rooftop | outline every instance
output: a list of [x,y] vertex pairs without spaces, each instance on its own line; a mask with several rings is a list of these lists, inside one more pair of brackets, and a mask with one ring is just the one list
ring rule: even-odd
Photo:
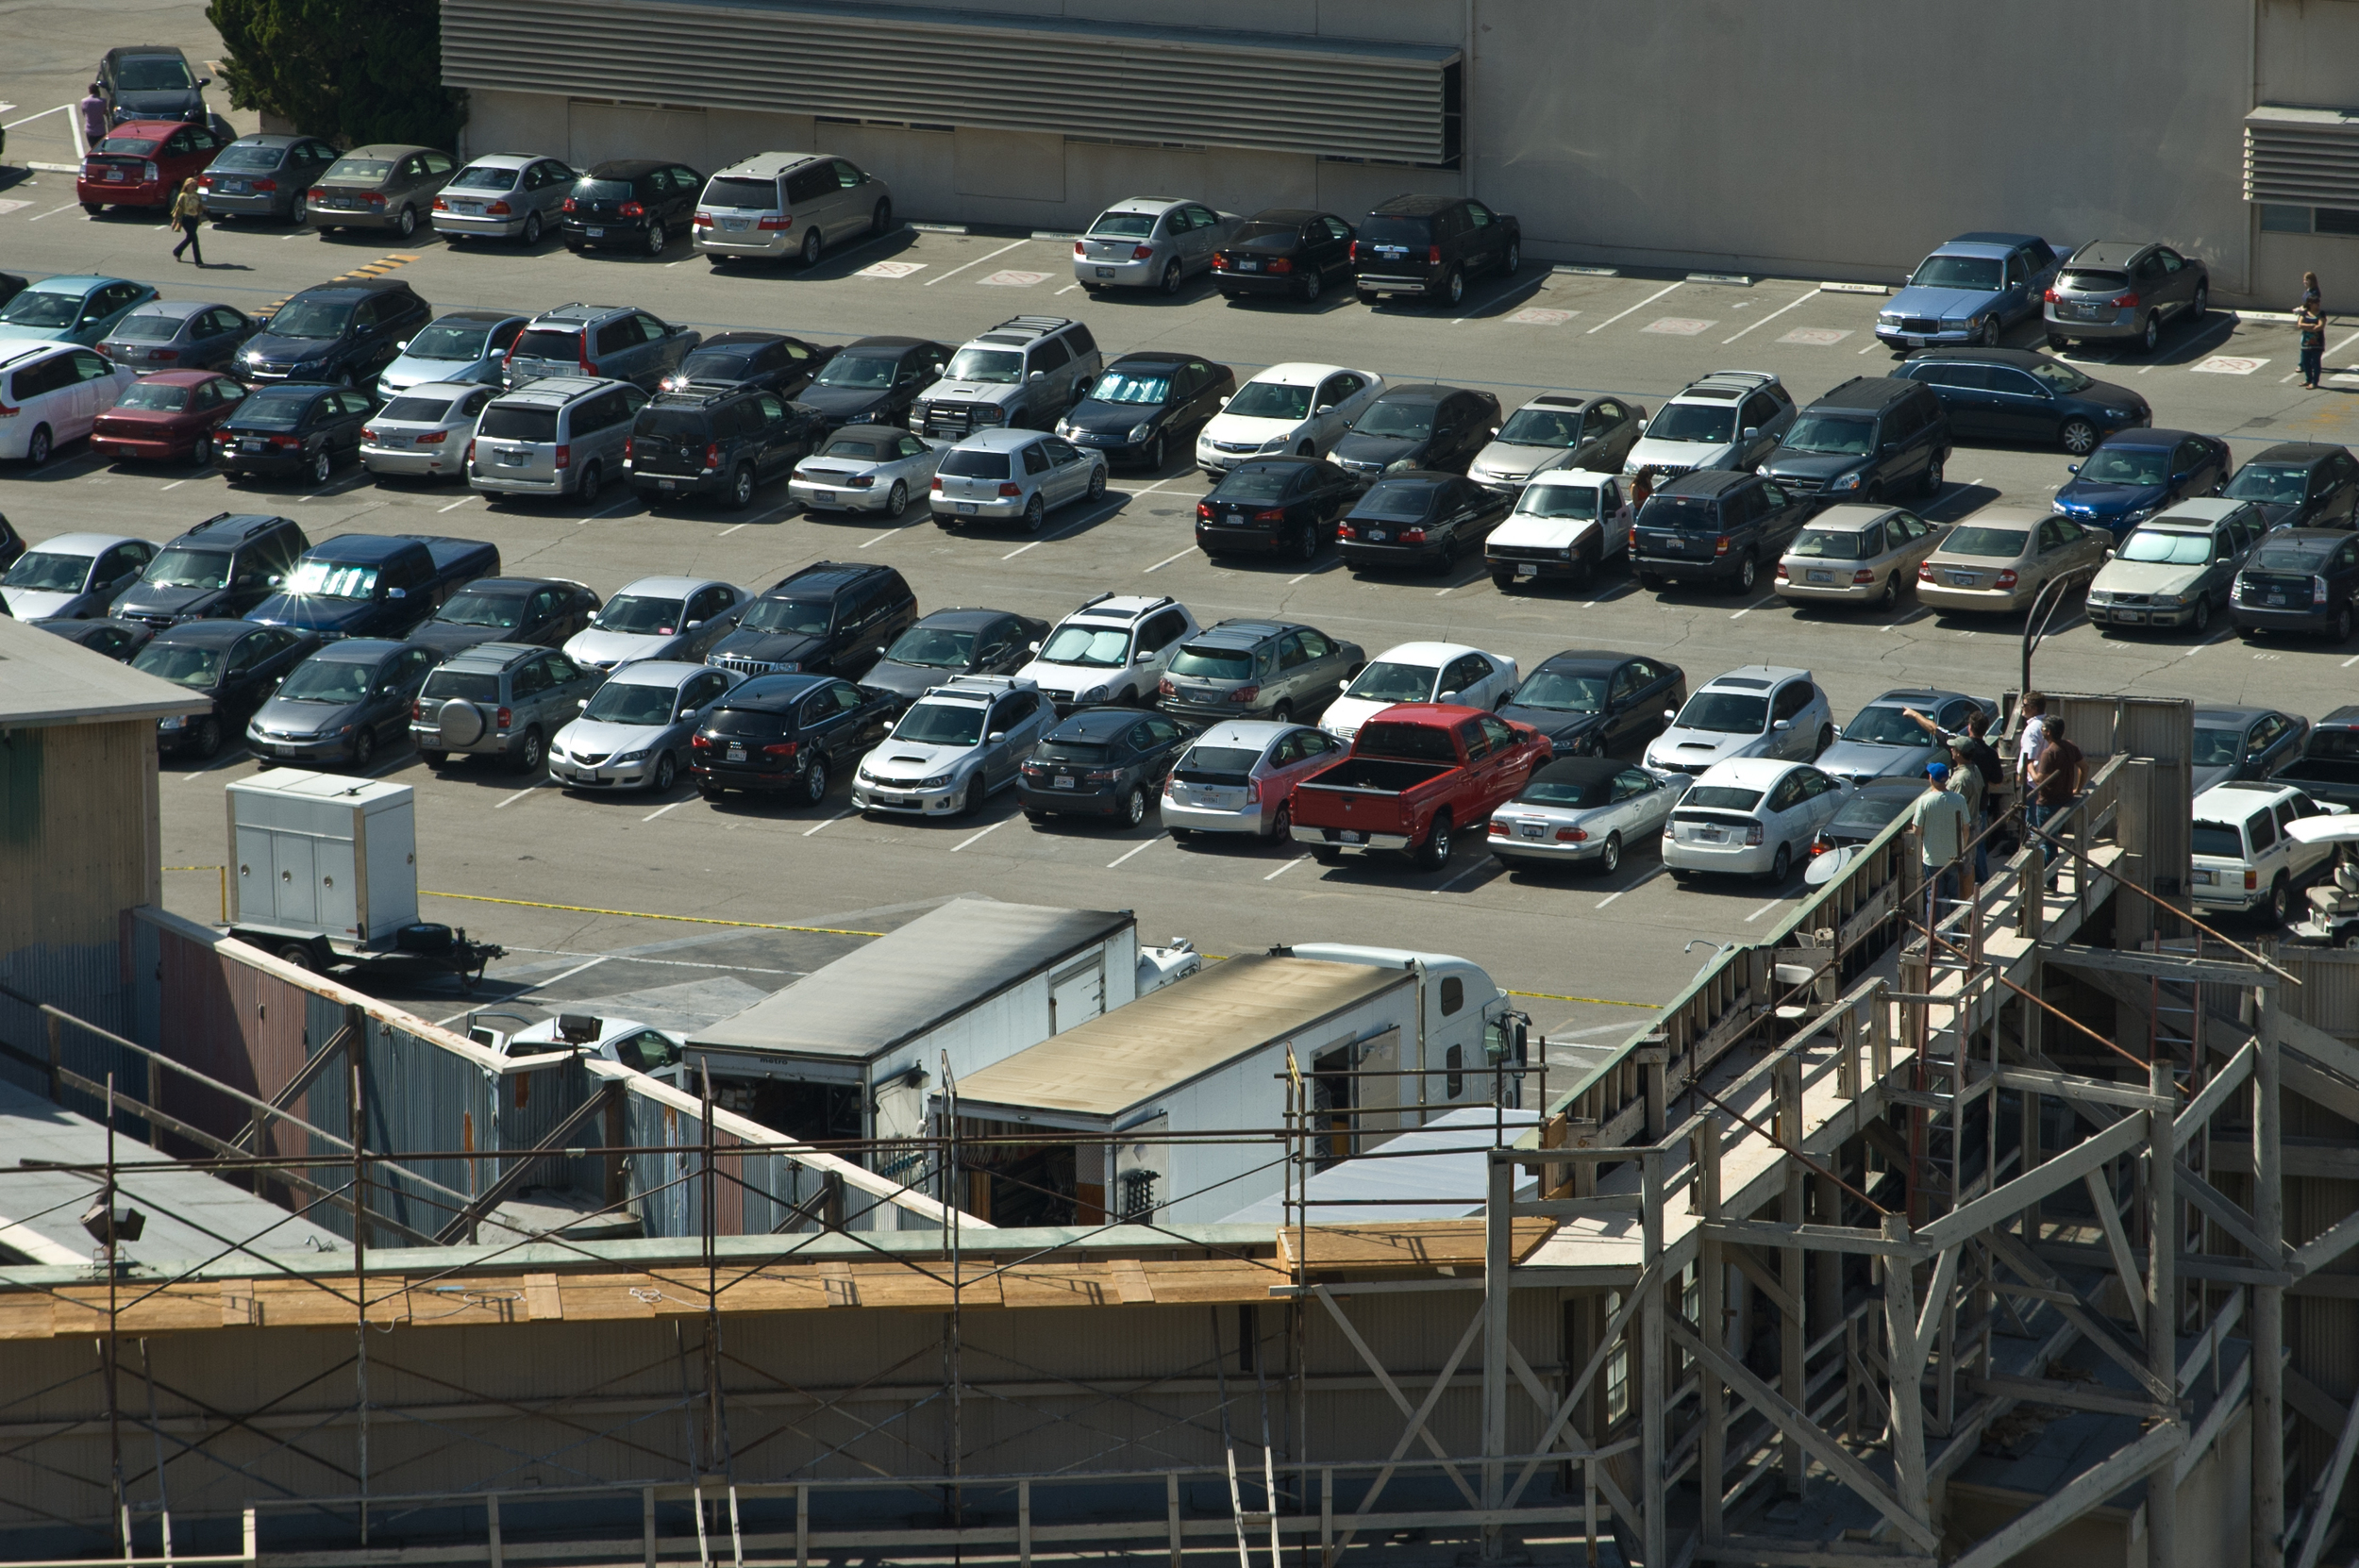
[[12,728],[149,719],[210,711],[211,699],[141,672],[31,625],[0,617],[0,735]]

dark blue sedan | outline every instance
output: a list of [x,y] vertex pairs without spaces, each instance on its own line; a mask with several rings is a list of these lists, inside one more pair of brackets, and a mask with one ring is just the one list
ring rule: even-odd
[[2072,471],[2076,476],[2057,492],[2054,510],[2083,525],[2107,528],[2118,539],[2163,509],[2190,497],[2218,494],[2233,465],[2225,442],[2185,431],[2150,428],[2122,431],[2107,440]]

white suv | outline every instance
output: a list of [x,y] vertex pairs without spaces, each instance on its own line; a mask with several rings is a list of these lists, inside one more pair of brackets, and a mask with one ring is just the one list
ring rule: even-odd
[[1696,469],[1752,471],[1768,457],[1796,418],[1796,405],[1774,373],[1727,370],[1711,373],[1676,394],[1642,425],[1642,433],[1626,457],[1621,472],[1627,476],[1651,467],[1658,489],[1665,479]]
[[1171,598],[1100,593],[1060,623],[1044,642],[1034,645],[1034,659],[1017,672],[1017,679],[1032,681],[1062,713],[1077,708],[1112,704],[1146,707],[1152,703],[1166,666],[1180,642],[1201,629],[1192,614]]
[[2300,818],[2345,813],[2347,807],[2317,803],[2299,789],[2270,780],[2223,782],[2195,797],[2192,815],[2192,902],[2202,910],[2260,911],[2281,925],[2294,907],[2296,891],[2330,861],[2336,848],[2333,842],[2302,843],[2287,836],[2286,827]]
[[51,342],[0,341],[0,403],[8,411],[0,420],[0,459],[23,459],[35,468],[45,462],[57,445],[91,435],[97,416],[112,409],[124,392],[138,380],[137,373],[118,366],[92,348]]

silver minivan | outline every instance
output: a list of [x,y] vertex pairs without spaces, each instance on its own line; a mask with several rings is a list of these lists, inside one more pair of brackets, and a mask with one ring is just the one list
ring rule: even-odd
[[764,153],[715,174],[706,185],[693,221],[694,246],[718,266],[731,259],[778,259],[794,255],[807,266],[817,263],[825,247],[856,236],[884,234],[894,225],[891,191],[884,181],[840,158],[796,153]]
[[646,394],[630,383],[579,376],[548,376],[499,395],[484,409],[469,449],[465,474],[472,488],[490,496],[574,495],[586,506],[594,504],[604,479],[623,477],[626,446],[637,411],[647,400]]

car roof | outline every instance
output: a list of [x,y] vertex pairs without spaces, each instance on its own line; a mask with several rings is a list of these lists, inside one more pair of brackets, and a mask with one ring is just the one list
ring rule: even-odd
[[477,578],[464,584],[453,592],[501,592],[527,593],[545,588],[585,589],[586,585],[572,579],[503,575]]
[[1047,439],[1049,432],[1013,427],[998,426],[975,431],[958,442],[958,447],[968,450],[1013,451]]
[[298,134],[257,132],[237,137],[230,145],[264,146],[282,150],[301,142],[313,141],[319,139]]
[[31,545],[33,551],[61,554],[86,554],[94,556],[119,544],[137,542],[136,537],[92,532],[78,532],[53,536]]
[[713,666],[677,660],[644,660],[622,665],[608,676],[607,682],[653,686],[676,686]]
[[1420,384],[1397,385],[1388,386],[1377,401],[1391,403],[1437,403],[1450,396],[1458,394],[1463,389],[1438,384]]
[[816,688],[829,684],[835,677],[818,674],[797,673],[794,674],[771,674],[755,676],[732,688],[722,696],[721,705],[726,708],[769,711],[785,711]]
[[1909,356],[1908,363],[1935,359],[1999,363],[2024,369],[2059,362],[2050,357],[2032,350],[2002,347],[1961,347],[1924,349]]
[[2103,445],[2139,447],[2170,446],[2190,438],[2194,433],[2179,429],[2146,427],[2132,427],[2116,431],[2104,441]]
[[2216,726],[2228,724],[2249,724],[2255,719],[2277,710],[2263,707],[2223,706],[2198,706],[2193,712],[2193,722],[2200,725],[2208,722]]
[[2243,813],[2284,795],[2300,792],[2296,785],[2270,780],[2229,780],[2214,786],[2195,795],[2193,805],[2197,820],[2205,820],[2202,814],[2207,803],[2216,810]]
[[1046,740],[1106,739],[1126,730],[1143,716],[1141,710],[1128,708],[1100,707],[1078,710],[1060,723],[1046,736]]
[[109,48],[104,58],[110,62],[146,57],[170,57],[186,62],[185,53],[177,46],[163,44],[147,45],[123,45]]
[[1248,222],[1299,222],[1311,219],[1334,216],[1324,209],[1277,207],[1259,209],[1246,216]]
[[394,158],[416,153],[438,150],[422,144],[388,142],[367,144],[347,149],[342,156],[346,158],[357,157],[378,158]]
[[452,323],[465,323],[481,322],[496,324],[510,320],[529,319],[529,313],[486,308],[460,308],[440,312],[432,318],[428,325],[435,325]]
[[531,317],[532,322],[557,322],[568,325],[592,322],[617,315],[634,313],[636,308],[627,306],[596,305],[576,301],[543,310]]
[[1614,667],[1640,656],[1628,653],[1598,649],[1568,649],[1550,656],[1532,668],[1533,675],[1542,670],[1565,670],[1597,666]]
[[1101,595],[1079,608],[1065,618],[1070,621],[1092,616],[1134,623],[1150,612],[1168,607],[1176,607],[1177,601],[1168,596],[1117,595],[1109,593]]
[[[221,513],[192,525],[167,542],[167,547],[183,544],[206,546],[241,543],[258,534],[290,524],[290,520],[275,514],[249,514]],[[176,373],[184,375],[206,375],[215,373]],[[152,381],[162,377],[148,377]]]
[[1235,619],[1221,622],[1213,627],[1202,630],[1186,641],[1191,645],[1251,648],[1283,635],[1291,627],[1285,624],[1256,620]]
[[829,433],[828,440],[831,442],[839,437],[851,436],[862,439],[882,438],[892,438],[895,440],[912,432],[898,426],[880,425],[847,425],[840,427]]
[[1765,788],[1791,769],[1810,765],[1794,759],[1761,757],[1732,759],[1714,764],[1698,778],[1698,783],[1731,784],[1750,788]]
[[1631,767],[1631,763],[1603,757],[1565,757],[1552,760],[1531,775],[1528,784],[1551,783],[1588,785],[1607,781]]
[[558,375],[538,378],[510,391],[501,392],[495,401],[501,403],[519,402],[561,405],[600,392],[623,383],[608,378],[573,375]]
[[1972,700],[1969,694],[1953,691],[1925,688],[1901,688],[1888,691],[1863,706],[1918,706],[1928,704],[1938,705],[1959,700]]
[[[393,397],[414,397],[427,394],[436,394],[454,399],[462,394],[490,390],[481,382],[429,381],[413,384],[398,392],[388,394],[388,405]],[[385,409],[381,407],[376,417],[381,420],[385,418]]]
[[96,288],[131,280],[101,275],[56,275],[28,284],[31,291],[85,293]]
[[1209,357],[1191,355],[1178,350],[1148,349],[1127,353],[1111,361],[1108,368],[1118,369],[1128,366],[1138,366],[1185,363],[1197,359],[1206,359],[1209,363]]
[[1258,372],[1251,377],[1250,381],[1290,385],[1305,384],[1314,385],[1330,375],[1338,374],[1368,374],[1360,372],[1347,372],[1347,367],[1322,363],[1289,361],[1271,365]]
[[424,646],[402,640],[364,638],[342,640],[326,643],[310,657],[333,661],[353,662],[376,662],[392,654],[410,646]]
[[1656,496],[1674,494],[1716,497],[1756,478],[1751,471],[1696,469],[1678,475],[1654,492]]
[[520,169],[544,160],[545,155],[532,155],[513,153],[485,153],[472,156],[464,166],[468,168],[484,167]]
[[146,133],[159,138],[185,127],[190,122],[160,117],[148,117],[119,122],[108,130],[107,136]]
[[1807,526],[1819,529],[1857,531],[1876,524],[1906,509],[1887,505],[1848,503],[1829,507],[1810,518]]
[[155,641],[181,644],[205,645],[228,645],[261,628],[257,623],[237,619],[209,618],[177,623],[158,630]]
[[1014,612],[980,608],[951,608],[936,610],[927,615],[913,625],[929,628],[981,629],[1001,619],[1014,616]]
[[593,179],[633,179],[651,173],[658,169],[672,167],[672,160],[635,158],[602,161],[582,172],[582,177]]
[[2291,544],[2324,553],[2353,538],[2352,530],[2339,527],[2324,526],[2320,527],[2286,527],[2273,530],[2267,535],[2264,542],[2274,549]]
[[2260,463],[2285,464],[2320,462],[2348,450],[2344,447],[2330,443],[2309,442],[2284,442],[2270,446],[2246,461],[2246,466]]
[[1264,748],[1284,734],[1310,726],[1282,721],[1232,720],[1214,723],[1192,739],[1192,745],[1202,745]]
[[1591,469],[1560,468],[1543,471],[1532,475],[1526,488],[1540,486],[1598,488],[1607,482],[1618,479],[1620,475]]
[[1455,196],[1422,194],[1403,194],[1387,199],[1371,209],[1372,215],[1397,216],[1430,216],[1457,204],[1463,198]]
[[892,568],[883,565],[822,560],[800,568],[764,591],[763,597],[783,593],[791,589],[799,594],[811,592],[835,592],[855,586],[865,580],[891,572]]
[[141,376],[142,384],[186,387],[198,385],[208,381],[233,378],[221,372],[202,370],[161,371]]
[[360,298],[371,294],[410,291],[408,283],[399,279],[387,277],[336,280],[304,289],[290,297],[290,303],[296,299],[317,299]]
[[1022,345],[1073,327],[1076,324],[1072,319],[1042,315],[1020,315],[1002,322],[971,339],[969,342],[987,342]]
[[305,556],[355,564],[387,559],[400,551],[420,545],[421,541],[411,536],[356,533],[343,534],[313,542]]
[[1425,663],[1441,664],[1468,654],[1485,651],[1467,645],[1438,642],[1420,641],[1400,643],[1386,649],[1371,660],[1421,664]]
[[715,172],[711,177],[755,177],[775,178],[790,171],[820,159],[819,155],[804,152],[762,152],[749,157]]
[[846,344],[842,352],[862,349],[905,351],[911,348],[944,346],[931,340],[912,336],[887,334],[864,336]]
[[1885,376],[1857,376],[1834,386],[1806,406],[1810,409],[1880,409],[1903,397],[1920,392],[1920,384],[1909,379]]
[[2191,528],[2211,528],[2234,514],[2250,508],[2252,503],[2243,500],[2219,497],[2196,497],[2178,502],[2138,526],[2178,525]]
[[731,586],[724,580],[687,575],[657,575],[637,579],[617,590],[617,596],[626,593],[652,595],[683,596],[711,586]]
[[1443,482],[1460,478],[1458,475],[1439,470],[1407,469],[1397,472],[1387,472],[1378,476],[1374,485],[1399,487],[1414,485],[1430,488]]
[[2116,267],[2126,266],[2153,246],[2152,242],[2091,241],[2082,245],[2070,254],[2068,260],[2071,264]]
[[1586,394],[1575,392],[1542,392],[1518,406],[1517,411],[1530,408],[1582,409],[1597,401],[1599,394]]
[[196,300],[166,300],[159,298],[143,302],[127,313],[125,319],[131,316],[170,317],[184,320],[215,308],[218,302]]
[[1753,665],[1739,667],[1710,678],[1699,690],[1725,686],[1748,690],[1765,690],[1795,678],[1811,679],[1811,672],[1805,668]]
[[1109,204],[1104,212],[1151,212],[1160,214],[1180,206],[1188,205],[1188,199],[1152,196],[1124,198]]
[[787,334],[766,330],[733,330],[709,335],[703,338],[697,346],[699,350],[719,347],[759,345],[786,341]]

